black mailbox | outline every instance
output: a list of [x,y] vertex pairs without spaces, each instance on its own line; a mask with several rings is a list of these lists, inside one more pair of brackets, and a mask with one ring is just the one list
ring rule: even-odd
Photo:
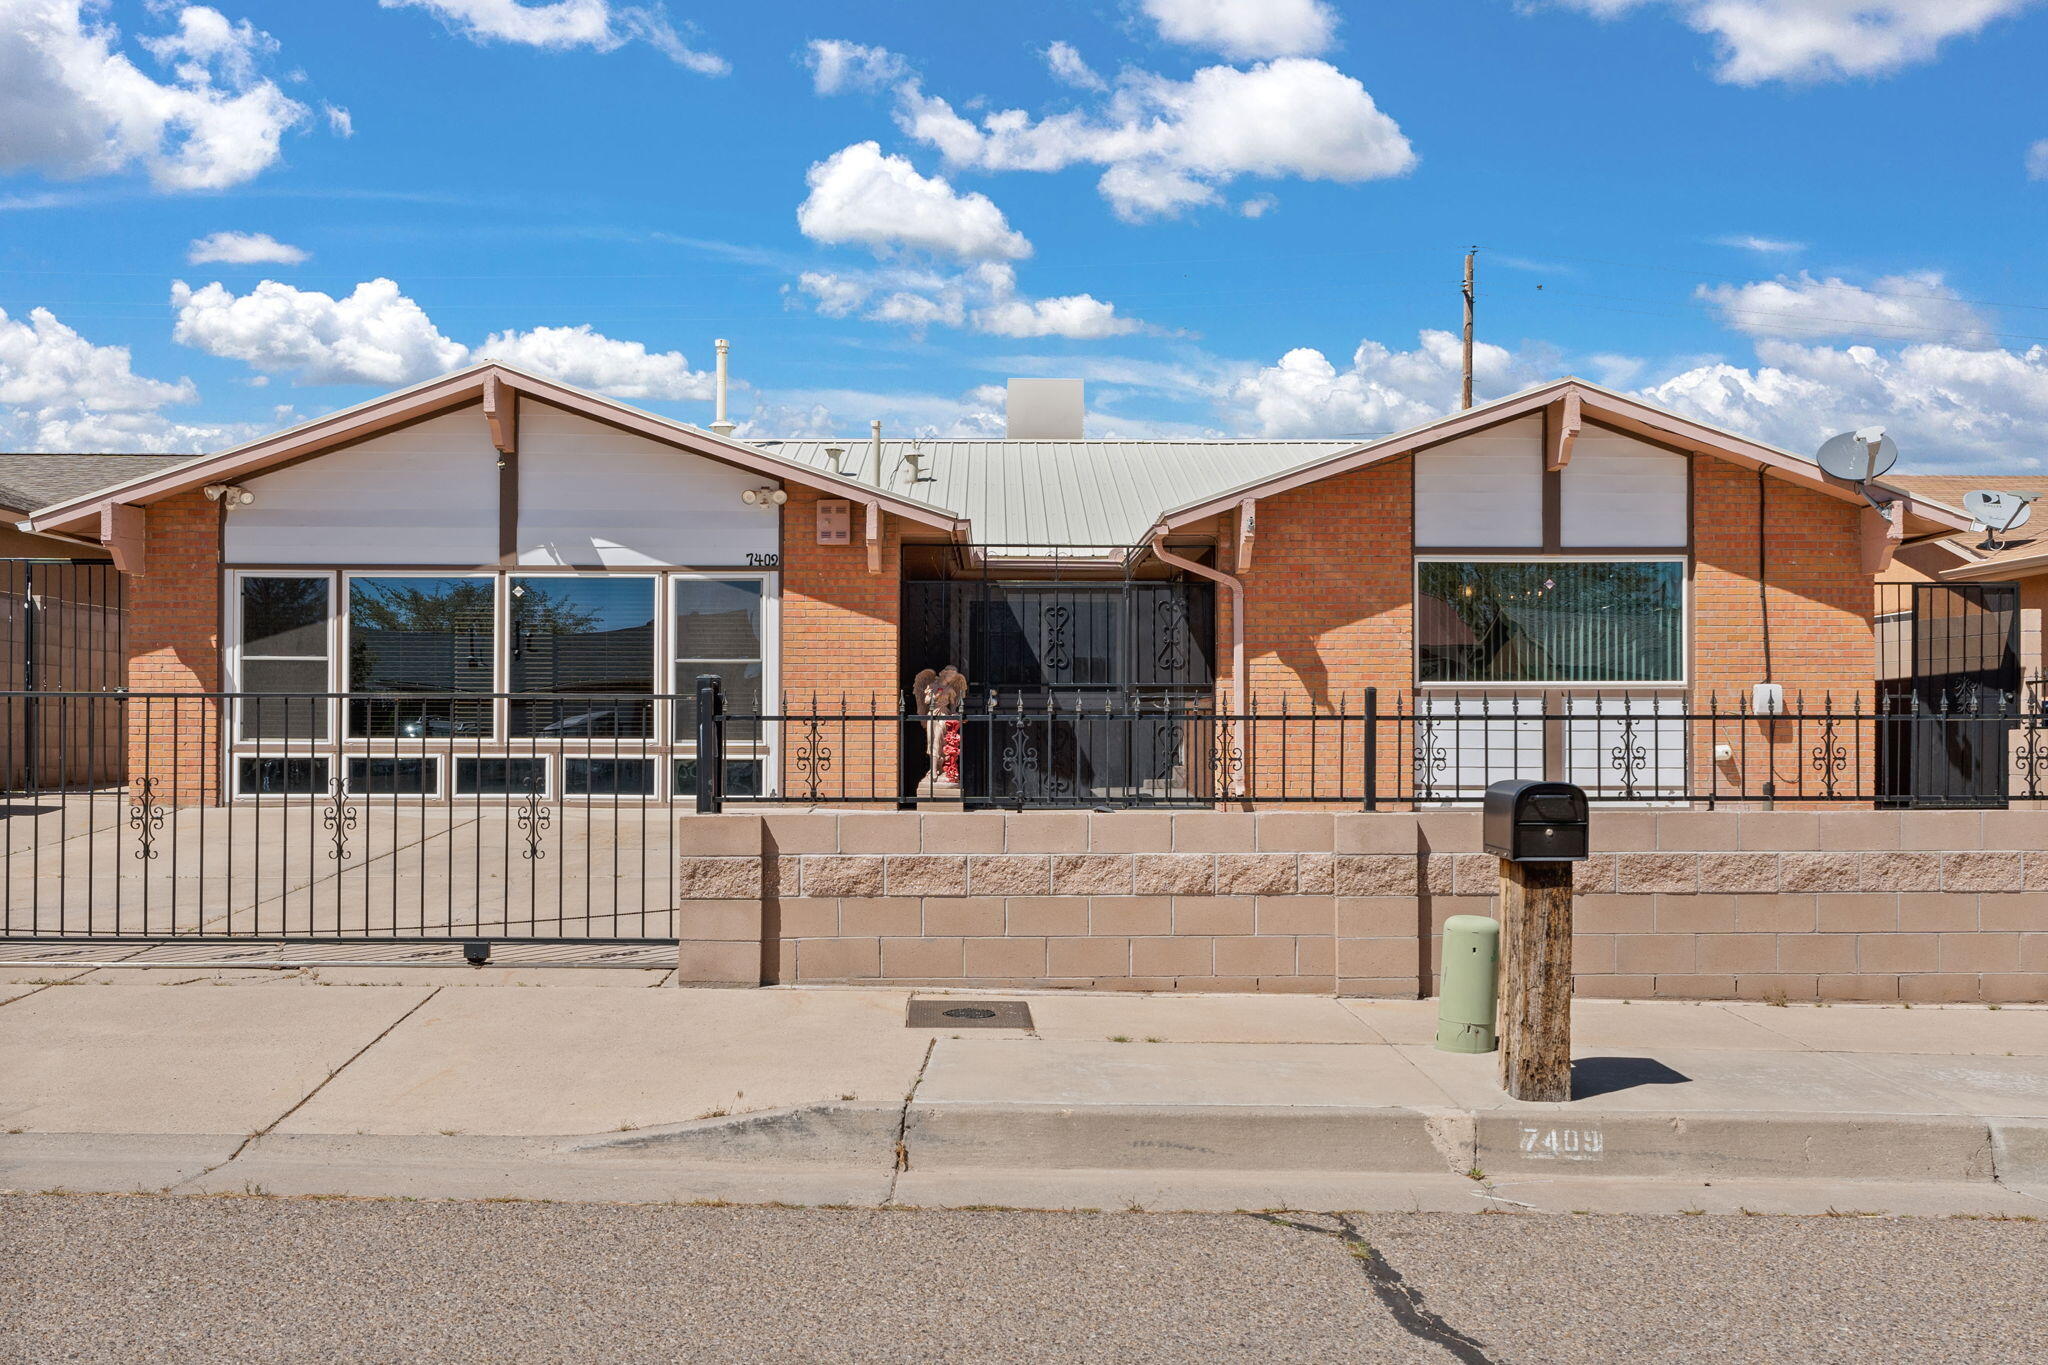
[[1573,784],[1552,781],[1516,780],[1493,783],[1485,792],[1483,811],[1483,850],[1512,862],[1561,862],[1585,860],[1588,856],[1588,801],[1583,791]]

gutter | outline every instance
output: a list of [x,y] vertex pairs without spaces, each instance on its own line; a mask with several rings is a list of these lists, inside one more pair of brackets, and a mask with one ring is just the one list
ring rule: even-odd
[[1231,595],[1232,620],[1231,639],[1231,708],[1234,716],[1243,716],[1245,712],[1246,681],[1245,674],[1244,591],[1241,579],[1172,553],[1165,546],[1166,529],[1160,528],[1153,533],[1148,543],[1155,556],[1163,562],[1226,587]]

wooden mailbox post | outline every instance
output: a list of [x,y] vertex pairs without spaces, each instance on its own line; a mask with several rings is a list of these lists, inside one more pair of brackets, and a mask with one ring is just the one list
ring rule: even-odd
[[1484,849],[1500,858],[1501,973],[1499,1044],[1502,1085],[1515,1100],[1562,1102],[1571,1098],[1570,1009],[1573,990],[1572,949],[1572,864],[1587,857],[1588,827],[1586,798],[1579,788],[1560,782],[1513,781],[1493,784],[1485,794]]

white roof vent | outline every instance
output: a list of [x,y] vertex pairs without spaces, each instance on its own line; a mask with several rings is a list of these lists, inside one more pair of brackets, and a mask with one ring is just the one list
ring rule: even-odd
[[1008,382],[1006,413],[1006,437],[1010,439],[1083,440],[1084,406],[1083,381],[1079,379],[1012,378]]

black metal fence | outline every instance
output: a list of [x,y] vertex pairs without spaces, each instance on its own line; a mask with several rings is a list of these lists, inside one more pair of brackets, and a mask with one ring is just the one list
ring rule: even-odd
[[[1993,806],[2048,795],[2043,698],[2037,683],[2007,701],[1985,692],[1967,706],[1924,705],[1911,694],[1872,703],[1788,694],[1779,709],[1759,710],[1747,694],[1730,701],[1668,693],[1546,693],[1518,696],[1366,691],[1311,708],[1283,699],[1236,713],[1173,697],[1080,707],[1055,696],[992,698],[950,716],[917,715],[891,700],[785,703],[777,713],[743,714],[705,708],[728,752],[720,785],[701,794],[708,809],[730,802],[795,804],[888,803],[973,807],[1196,807],[1218,803],[1327,804],[1374,811],[1474,802],[1493,780],[1550,777],[1575,782],[1599,803]],[[739,768],[729,756],[734,742],[779,764]]]
[[[55,938],[614,942],[668,942],[676,938],[675,823],[694,789],[696,761],[668,737],[689,732],[692,698],[655,696],[146,693],[0,693],[0,772],[15,774],[0,797],[0,937]],[[32,769],[13,761],[20,709],[38,706],[59,739]]]

